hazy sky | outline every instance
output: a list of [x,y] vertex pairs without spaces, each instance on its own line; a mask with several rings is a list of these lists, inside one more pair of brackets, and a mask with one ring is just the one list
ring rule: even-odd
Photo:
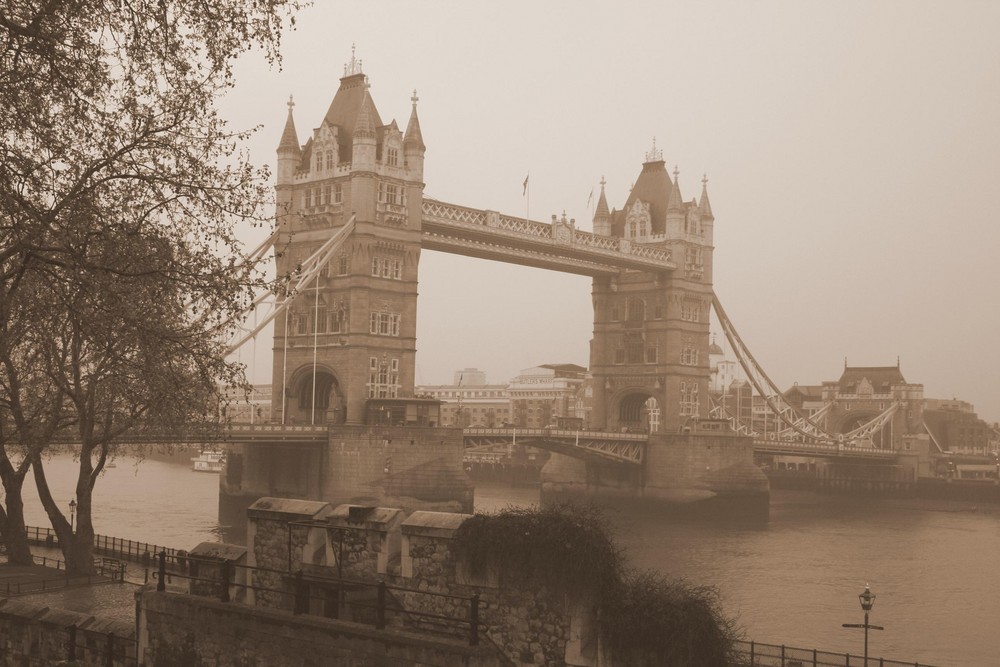
[[[272,71],[257,54],[240,62],[237,89],[223,101],[223,111],[237,127],[262,126],[249,148],[255,160],[272,165],[291,93],[300,142],[322,120],[356,43],[380,116],[405,128],[415,87],[426,150],[425,195],[450,202],[524,216],[523,180],[530,170],[530,217],[543,221],[564,210],[586,231],[592,228],[588,196],[605,175],[609,206],[621,208],[654,137],[671,171],[677,164],[685,200],[700,195],[702,173],[707,173],[715,223],[715,290],[751,351],[780,387],[838,379],[843,365],[900,365],[907,381],[924,383],[926,396],[970,400],[984,419],[1000,420],[1000,2],[512,2],[316,2],[285,37],[283,71]],[[588,278],[427,251],[421,255],[416,381],[426,384],[450,382],[455,368],[483,368],[491,382],[506,382],[524,367],[561,362],[588,365],[592,312]],[[270,337],[258,340],[253,380],[270,382]]]

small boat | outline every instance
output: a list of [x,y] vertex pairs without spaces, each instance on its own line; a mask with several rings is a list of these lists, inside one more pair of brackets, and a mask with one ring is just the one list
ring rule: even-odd
[[225,461],[225,452],[217,450],[204,450],[196,457],[192,457],[192,467],[194,471],[205,472],[221,472]]

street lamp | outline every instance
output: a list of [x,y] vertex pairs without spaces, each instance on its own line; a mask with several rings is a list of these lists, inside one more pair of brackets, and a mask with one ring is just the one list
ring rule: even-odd
[[74,518],[75,510],[77,506],[75,499],[71,499],[69,503],[70,513],[70,521],[71,533],[73,532],[74,526]]
[[873,607],[876,596],[871,592],[868,584],[866,582],[866,587],[863,593],[858,595],[859,601],[864,612],[864,624],[841,624],[846,628],[864,628],[865,633],[864,638],[864,667],[868,667],[868,633],[869,629],[885,630],[883,626],[873,625],[869,623],[869,613]]

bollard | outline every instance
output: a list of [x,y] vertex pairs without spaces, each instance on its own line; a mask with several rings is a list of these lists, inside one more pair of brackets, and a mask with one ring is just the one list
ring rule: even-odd
[[750,646],[750,660],[751,666],[754,665],[755,651],[755,642],[751,639]]
[[156,590],[159,592],[165,591],[166,577],[166,568],[165,570],[166,555],[165,551],[161,551],[158,555],[159,560],[158,569],[158,578]]
[[470,646],[477,646],[479,641],[478,633],[479,619],[479,607],[480,597],[479,593],[475,593],[470,600],[470,633],[469,640]]
[[377,594],[376,625],[376,629],[384,629],[386,625],[386,586],[384,581],[380,581],[378,585]]

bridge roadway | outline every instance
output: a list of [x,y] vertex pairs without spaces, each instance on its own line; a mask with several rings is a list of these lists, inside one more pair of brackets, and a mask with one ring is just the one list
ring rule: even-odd
[[[494,429],[480,428],[468,428],[464,430],[466,451],[485,450],[502,445],[521,444],[572,455],[630,464],[643,464],[645,457],[645,450],[649,437],[647,433],[622,433],[549,429],[531,429],[509,428]],[[755,439],[752,444],[756,453],[848,459],[859,459],[890,461],[896,459],[896,453],[892,451],[838,444],[827,444],[808,443],[785,440]]]
[[[516,428],[467,428],[463,431],[466,450],[471,453],[520,444],[594,460],[637,465],[641,465],[645,459],[645,451],[649,436],[645,433],[624,433],[546,428],[538,429]],[[205,444],[230,442],[253,443],[323,444],[329,441],[329,426],[232,423],[223,433],[156,434],[152,433],[135,434],[121,441],[125,444]],[[896,458],[896,453],[892,451],[838,444],[822,444],[773,439],[754,439],[753,444],[755,452],[778,455],[794,455],[829,458],[891,461]],[[58,438],[59,444],[74,444],[80,441],[75,438]],[[341,427],[364,431],[368,427],[360,426]]]

